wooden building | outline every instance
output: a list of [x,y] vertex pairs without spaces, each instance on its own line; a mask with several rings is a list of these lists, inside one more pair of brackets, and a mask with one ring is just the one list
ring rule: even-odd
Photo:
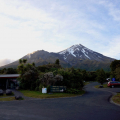
[[15,89],[18,85],[18,83],[17,78],[21,75],[19,74],[1,74],[0,77],[0,89],[4,89],[2,90],[9,89]]

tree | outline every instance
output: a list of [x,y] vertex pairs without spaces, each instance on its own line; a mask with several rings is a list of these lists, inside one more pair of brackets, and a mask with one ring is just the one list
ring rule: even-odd
[[24,74],[25,70],[25,66],[22,64],[20,64],[17,68],[18,73],[22,74],[20,75],[22,76]]
[[97,72],[97,80],[102,86],[103,84],[104,83],[106,79],[106,75],[103,69],[99,70]]
[[120,80],[120,74],[119,76],[120,66],[120,60],[115,60],[111,62],[110,66],[111,70],[111,74],[113,78],[114,77],[119,80]]
[[56,59],[55,64],[59,65],[60,64],[59,59]]
[[32,65],[35,66],[35,63],[33,61]]
[[21,60],[23,59],[19,59],[19,64],[22,64],[23,61]]
[[24,65],[27,61],[27,59],[23,59],[23,60]]
[[6,71],[6,74],[16,74],[17,72],[17,70],[12,68],[8,68]]
[[[18,67],[18,69],[17,69],[20,74],[19,80],[20,82],[20,86],[22,89],[26,89],[35,90],[35,88],[39,86],[39,84],[36,84],[36,82],[38,78],[38,72],[37,68],[33,65],[28,63],[29,64],[20,64]],[[27,60],[23,60],[24,62],[25,63],[26,63]]]
[[120,67],[120,60],[115,60],[113,61],[112,61],[110,65],[111,71],[115,71],[115,70],[119,65]]
[[82,89],[84,85],[83,80],[83,76],[80,71],[73,68],[68,68],[66,69],[58,69],[57,73],[55,74],[59,74],[63,76],[62,86],[63,84],[63,86],[67,86],[68,90],[69,89],[73,88],[71,89],[81,90]]
[[115,73],[116,79],[120,81],[120,67],[118,67],[115,69]]

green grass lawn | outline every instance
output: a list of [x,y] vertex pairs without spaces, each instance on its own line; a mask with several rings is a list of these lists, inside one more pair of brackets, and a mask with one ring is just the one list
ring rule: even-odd
[[[108,88],[107,84],[103,84],[104,89],[105,88]],[[98,86],[95,86],[95,88],[99,88],[100,85],[96,85]]]
[[20,93],[21,91],[24,95],[24,96],[36,98],[42,98],[40,99],[45,98],[54,98],[67,97],[71,97],[75,96],[82,95],[86,92],[85,91],[81,91],[79,94],[75,94],[63,93],[57,93],[47,94],[49,93],[45,94],[44,94],[38,91],[34,91],[24,90],[20,90]]
[[15,97],[9,97],[11,96],[7,97],[0,97],[0,101],[11,101],[15,100]]
[[10,94],[12,95],[5,95],[7,94],[0,95],[0,101],[10,101],[15,100],[14,93]]
[[115,103],[120,104],[120,93],[117,93],[117,95],[113,96],[112,99]]

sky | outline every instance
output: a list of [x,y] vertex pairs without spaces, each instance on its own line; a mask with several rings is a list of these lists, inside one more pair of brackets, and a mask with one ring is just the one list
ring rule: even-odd
[[120,59],[120,1],[118,0],[78,0],[0,0],[0,66],[19,59],[29,53],[39,50],[44,50],[50,52],[59,52],[70,47],[71,46],[77,44],[81,44],[86,47],[92,50],[102,54],[111,58]]

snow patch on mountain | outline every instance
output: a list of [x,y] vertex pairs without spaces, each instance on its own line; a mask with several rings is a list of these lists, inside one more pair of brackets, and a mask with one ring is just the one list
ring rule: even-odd
[[105,58],[107,57],[101,54],[91,50],[80,44],[78,44],[71,46],[71,47],[60,52],[57,53],[64,59],[64,60],[69,62],[70,64],[74,64],[74,62],[70,62],[75,59],[76,60],[89,60],[87,59],[92,60],[99,61],[103,62],[108,60],[108,58]]
[[[75,47],[73,46],[63,51],[59,52],[59,54],[66,54],[68,51],[68,53],[73,55],[75,58],[76,56],[74,53],[74,51]],[[78,47],[77,49],[79,50]]]
[[86,57],[90,59],[90,57],[84,53],[86,53],[87,52],[83,49],[80,51],[83,52],[83,53]]
[[[77,45],[74,45],[67,49],[60,52],[59,53],[59,54],[64,55],[64,59],[67,59],[67,55],[65,58],[65,55],[71,54],[72,56],[77,57],[82,57],[82,55],[80,55],[83,53],[85,56],[86,57],[89,59],[91,59],[89,56],[89,52],[91,52],[92,54],[93,51],[87,48],[80,44],[75,44]],[[83,52],[81,53],[80,54],[80,51]]]

